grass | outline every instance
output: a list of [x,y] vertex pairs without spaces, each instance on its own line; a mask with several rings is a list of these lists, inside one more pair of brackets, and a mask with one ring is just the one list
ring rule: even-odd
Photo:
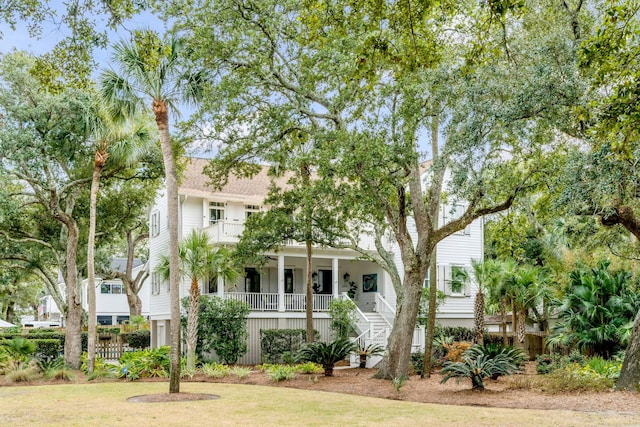
[[492,426],[498,425],[525,426],[556,425],[564,426],[607,425],[637,425],[637,419],[630,415],[602,414],[566,411],[509,409],[449,406],[387,400],[342,394],[283,388],[209,383],[181,383],[181,392],[208,393],[219,395],[221,399],[195,402],[152,403],[128,403],[126,398],[138,395],[168,392],[168,383],[164,382],[110,383],[7,387],[0,388],[0,419],[3,425],[56,426],[150,425],[159,426],[184,425],[186,419],[191,424],[209,425],[215,417],[216,425],[306,426],[344,425],[355,426],[377,426],[422,425],[427,419],[430,426],[454,426],[459,425]]

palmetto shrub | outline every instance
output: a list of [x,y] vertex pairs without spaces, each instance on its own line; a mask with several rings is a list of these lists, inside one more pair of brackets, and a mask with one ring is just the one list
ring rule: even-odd
[[512,358],[504,354],[499,354],[493,357],[480,352],[471,354],[466,353],[462,356],[463,362],[445,362],[441,373],[445,375],[441,382],[447,382],[450,378],[455,378],[459,381],[463,378],[467,378],[471,380],[473,390],[484,390],[484,379],[492,377],[496,375],[509,375],[519,371],[519,367]]
[[308,344],[299,351],[298,356],[299,360],[309,361],[323,365],[325,372],[325,376],[333,376],[333,368],[335,363],[346,358],[351,353],[357,350],[356,344],[347,339],[341,338],[329,343],[323,342],[315,342]]
[[548,340],[549,346],[562,346],[572,348],[609,358],[627,345],[636,313],[640,307],[640,294],[634,291],[630,272],[609,272],[609,261],[601,261],[594,269],[578,268],[570,274],[571,281],[565,292],[565,296],[558,310],[558,322],[553,328]]
[[146,350],[124,353],[120,359],[120,363],[122,370],[120,375],[132,380],[144,377],[168,377],[170,364],[169,357],[170,348],[166,345],[157,349]]
[[62,357],[59,357],[55,359],[43,359],[38,361],[37,365],[42,374],[45,379],[54,379],[65,380],[69,381],[74,379],[75,377],[73,370],[66,365]]

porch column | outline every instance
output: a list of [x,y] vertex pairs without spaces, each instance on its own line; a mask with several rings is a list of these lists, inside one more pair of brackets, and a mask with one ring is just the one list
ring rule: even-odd
[[218,271],[217,280],[217,296],[221,298],[221,299],[224,298],[224,279],[220,271]]
[[332,293],[333,299],[337,299],[339,295],[339,279],[338,262],[338,258],[333,258],[332,261]]
[[284,297],[285,291],[284,264],[284,255],[279,255],[278,258],[278,312],[285,312],[285,304]]

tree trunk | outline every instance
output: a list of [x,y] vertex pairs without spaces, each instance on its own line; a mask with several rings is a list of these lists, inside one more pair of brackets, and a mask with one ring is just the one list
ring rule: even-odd
[[520,346],[524,347],[525,337],[526,331],[525,324],[527,316],[526,314],[526,310],[522,309],[518,309],[517,326],[517,340]]
[[103,150],[97,150],[95,156],[90,195],[89,229],[87,249],[87,287],[88,313],[88,336],[87,359],[87,369],[90,374],[94,371],[96,352],[97,319],[96,314],[95,265],[95,245],[96,223],[97,196],[99,189],[101,171],[107,156]]
[[190,293],[187,327],[187,368],[192,371],[195,370],[195,364],[196,350],[198,331],[199,298],[200,294],[198,281],[196,278],[192,278]]
[[506,313],[506,309],[507,305],[505,296],[500,298],[501,314],[501,323],[503,342],[504,347],[507,347],[509,343],[508,341],[507,328]]
[[402,292],[397,295],[396,313],[394,321],[394,326],[388,340],[387,351],[381,368],[376,375],[376,377],[385,379],[406,378],[408,374],[411,357],[412,342],[413,338],[422,290],[422,286],[424,275],[417,270],[406,270],[404,276]]
[[14,323],[15,307],[15,303],[16,302],[12,301],[8,303],[7,304],[7,305],[5,313],[5,320],[10,323]]
[[178,193],[177,174],[173,149],[170,136],[167,106],[162,100],[154,100],[152,106],[159,132],[164,165],[167,197],[169,236],[169,275],[170,297],[170,380],[169,393],[180,393],[180,346],[181,342],[180,333],[180,278],[178,244],[179,240],[178,225]]
[[625,355],[619,378],[616,383],[616,389],[621,390],[625,390],[638,391],[640,384],[640,309],[635,318],[633,329]]
[[306,263],[307,275],[306,298],[305,310],[306,320],[306,338],[308,343],[312,343],[314,340],[313,311],[313,299],[312,276],[312,246],[311,241],[307,240],[305,243],[306,247]]
[[518,340],[517,336],[518,326],[517,328],[518,316],[516,306],[514,301],[512,299],[511,303],[512,315],[512,334],[513,344],[515,345]]
[[135,316],[140,316],[142,313],[142,302],[139,296],[129,288],[129,285],[126,286],[127,299],[130,311],[130,320]]
[[474,323],[476,343],[481,346],[484,344],[484,306],[485,308],[484,293],[480,289],[476,295],[474,306],[474,312],[475,318]]
[[81,364],[82,344],[82,324],[83,310],[77,284],[78,273],[77,268],[77,260],[78,238],[79,233],[77,224],[69,217],[65,216],[65,224],[68,230],[66,253],[66,277],[67,307],[65,327],[65,362],[73,369],[79,369]]
[[436,306],[437,296],[437,247],[432,252],[433,267],[431,268],[432,272],[429,276],[429,311],[428,322],[425,334],[425,345],[423,357],[423,367],[421,375],[421,378],[430,378],[432,363],[433,343],[435,335]]

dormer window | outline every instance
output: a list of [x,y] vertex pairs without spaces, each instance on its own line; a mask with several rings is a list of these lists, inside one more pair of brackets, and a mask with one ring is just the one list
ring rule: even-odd
[[210,224],[214,224],[220,221],[224,220],[224,203],[218,202],[209,202],[209,220]]
[[260,206],[256,205],[245,205],[245,219],[247,219],[253,214],[260,211]]

